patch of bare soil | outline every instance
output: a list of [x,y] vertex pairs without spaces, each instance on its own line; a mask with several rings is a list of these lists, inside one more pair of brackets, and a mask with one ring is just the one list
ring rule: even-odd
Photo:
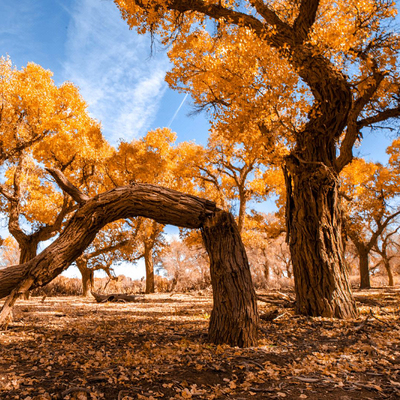
[[273,293],[260,293],[259,311],[265,318],[261,320],[259,347],[243,349],[207,344],[207,328],[213,301],[209,295],[193,294],[163,294],[149,295],[135,303],[96,303],[94,299],[84,299],[75,297],[39,299],[35,298],[17,303],[14,322],[4,331],[0,331],[0,399],[40,400],[45,399],[105,399],[109,400],[150,399],[318,399],[350,400],[355,399],[400,399],[400,293],[398,288],[391,290],[379,289],[355,293],[362,313],[357,320],[342,321],[324,318],[295,317],[290,296]]

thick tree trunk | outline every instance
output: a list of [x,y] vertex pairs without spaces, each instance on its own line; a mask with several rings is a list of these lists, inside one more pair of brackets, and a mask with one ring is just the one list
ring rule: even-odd
[[245,347],[257,345],[258,316],[255,291],[252,282],[247,256],[237,227],[231,214],[223,211],[219,211],[205,222],[202,229],[203,240],[210,259],[210,268],[213,291],[214,306],[212,311],[209,328],[209,340],[215,344],[226,343],[235,346]]
[[145,262],[146,278],[146,284],[145,293],[147,294],[154,293],[155,289],[154,276],[154,269],[153,260],[152,247],[151,247],[145,243],[144,248],[145,246],[144,255]]
[[81,259],[81,258],[76,259],[76,264],[81,274],[82,288],[82,296],[85,297],[89,297],[90,292],[93,290],[94,282],[94,271],[91,269],[87,267],[87,263],[86,261]]
[[[77,259],[93,240],[100,229],[108,223],[119,219],[140,216],[153,219],[160,223],[189,228],[203,228],[203,235],[210,258],[212,281],[214,293],[214,307],[210,324],[210,340],[215,343],[228,343],[235,346],[251,346],[256,344],[258,319],[254,289],[251,280],[250,272],[244,247],[232,215],[225,212],[218,212],[215,203],[191,195],[187,195],[173,190],[146,184],[137,184],[116,188],[87,200],[83,195],[71,193],[80,201],[81,205],[58,238],[32,260],[24,264],[0,269],[0,298],[47,284]],[[69,193],[69,187],[60,180],[61,187]],[[0,314],[0,326],[5,323]],[[7,299],[5,309],[10,306]]]
[[26,241],[22,246],[20,243],[20,254],[19,263],[22,264],[31,260],[37,255],[37,249],[38,243],[39,242],[35,241],[30,240],[32,241]]
[[361,248],[357,246],[359,261],[360,284],[360,289],[369,289],[371,288],[370,281],[369,260],[369,253],[367,249]]
[[342,242],[341,227],[341,215],[338,195],[337,176],[321,162],[303,162],[293,155],[286,159],[285,173],[287,193],[287,203],[286,214],[289,244],[291,252],[296,294],[296,312],[304,315],[346,318],[355,317],[357,313],[356,307],[348,280]]

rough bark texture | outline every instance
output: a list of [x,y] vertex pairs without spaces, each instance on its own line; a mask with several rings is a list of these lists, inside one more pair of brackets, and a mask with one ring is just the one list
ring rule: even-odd
[[[360,93],[355,90],[345,71],[341,72],[329,56],[325,56],[319,43],[311,43],[310,34],[314,24],[319,17],[320,0],[303,0],[295,2],[298,12],[291,22],[291,14],[286,15],[287,19],[281,17],[282,9],[278,13],[265,1],[248,1],[248,12],[243,12],[242,4],[200,1],[169,0],[166,4],[166,9],[186,13],[198,12],[217,22],[222,19],[229,25],[247,27],[266,45],[277,49],[280,56],[287,60],[311,92],[313,99],[307,122],[299,129],[293,129],[295,146],[287,162],[287,188],[289,211],[287,215],[287,226],[291,229],[288,233],[292,255],[296,285],[302,285],[296,289],[299,296],[297,300],[299,312],[314,315],[341,316],[352,316],[356,314],[355,304],[345,274],[343,248],[340,237],[335,231],[340,228],[340,215],[338,208],[336,174],[352,161],[354,144],[361,134],[361,129],[400,115],[399,105],[381,110],[377,109],[373,116],[365,118],[363,112],[366,106],[374,108],[375,97],[387,72],[380,69],[378,63],[374,60],[375,44],[358,55],[359,61],[369,59],[374,63],[373,71],[368,80],[368,88]],[[123,18],[129,19],[130,11],[126,4],[132,3],[149,13],[155,3],[136,0],[128,2],[115,0],[121,9]],[[214,91],[209,91],[205,105],[209,106]],[[293,158],[303,165],[298,168],[292,168]],[[219,107],[221,99],[216,97],[213,105]],[[330,170],[329,184],[323,176]],[[387,44],[382,40],[382,49]]]
[[93,240],[100,229],[108,223],[119,219],[140,216],[154,219],[161,223],[169,224],[189,228],[200,228],[204,220],[216,210],[215,204],[207,200],[168,189],[146,184],[136,184],[110,190],[95,197],[84,203],[73,216],[59,238],[50,245],[34,259],[24,264],[10,267],[0,270],[0,298],[7,296],[23,280],[29,277],[34,278],[32,288],[45,285],[53,279],[73,262],[88,246]]
[[[304,315],[346,318],[357,316],[356,307],[348,280],[342,243],[340,212],[340,206],[338,196],[337,178],[324,165],[314,164],[306,164],[287,159],[287,165],[291,171],[286,170],[287,200],[287,218],[289,237],[289,243],[291,251],[296,293],[296,306],[297,312]],[[290,173],[297,169],[303,169],[295,174]]]
[[37,249],[39,241],[32,237],[27,236],[27,240],[25,241],[23,246],[20,245],[20,254],[19,263],[22,264],[29,261],[35,257],[36,257],[37,253]]
[[236,346],[245,347],[257,345],[258,316],[255,291],[252,283],[248,261],[237,226],[232,215],[223,211],[219,211],[205,222],[202,229],[203,240],[210,259],[210,269],[213,292],[214,306],[211,316],[209,328],[209,340],[214,343],[227,343]]
[[[172,190],[147,184],[137,184],[114,189],[83,202],[59,237],[41,253],[32,260],[24,264],[0,269],[0,299],[13,293],[13,296],[32,288],[46,285],[78,258],[93,240],[100,229],[108,223],[123,218],[141,216],[153,219],[160,223],[189,228],[200,228],[204,226],[203,233],[211,261],[212,281],[214,292],[214,307],[210,331],[210,340],[215,343],[228,343],[235,346],[251,346],[256,344],[258,318],[255,297],[245,250],[232,215],[218,210],[213,202]],[[14,296],[9,302],[6,307],[13,307]],[[0,318],[0,326],[4,323]]]

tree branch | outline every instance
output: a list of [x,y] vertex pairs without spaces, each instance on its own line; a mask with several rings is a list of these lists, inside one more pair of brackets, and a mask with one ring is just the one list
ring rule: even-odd
[[65,176],[60,170],[51,168],[45,168],[53,177],[61,189],[70,195],[77,203],[81,205],[88,201],[91,198],[82,192],[68,180]]
[[293,29],[296,35],[296,41],[300,41],[301,44],[307,39],[309,32],[316,19],[317,12],[320,2],[319,0],[304,0],[301,2],[299,14],[295,21],[293,25]]
[[386,120],[392,118],[399,118],[400,116],[400,104],[398,107],[387,109],[381,112],[380,112],[373,116],[365,118],[357,122],[357,127],[361,128],[375,124]]

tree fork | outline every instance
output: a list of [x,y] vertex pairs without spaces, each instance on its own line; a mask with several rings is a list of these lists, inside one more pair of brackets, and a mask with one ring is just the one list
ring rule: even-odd
[[[113,189],[88,199],[75,188],[71,189],[61,178],[65,178],[60,171],[50,170],[60,187],[80,203],[80,208],[76,211],[59,237],[35,258],[23,264],[8,267],[0,270],[0,299],[9,296],[1,314],[5,315],[15,301],[18,293],[45,285],[55,278],[83,253],[101,229],[107,224],[116,220],[140,216],[152,219],[160,223],[195,229],[203,228],[203,236],[210,256],[213,291],[215,291],[213,315],[210,324],[210,340],[215,343],[226,343],[237,346],[251,346],[256,344],[258,319],[254,293],[246,253],[233,217],[228,213],[219,210],[214,202],[166,188],[148,184],[134,184]],[[0,326],[6,321],[0,317]],[[233,334],[226,334],[231,329]]]

